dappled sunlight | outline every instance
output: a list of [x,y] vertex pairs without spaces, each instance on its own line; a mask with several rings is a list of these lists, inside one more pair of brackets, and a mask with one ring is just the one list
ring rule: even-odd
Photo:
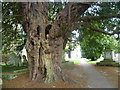
[[80,61],[81,62],[80,65],[83,65],[87,67],[87,66],[91,66],[86,62],[86,58],[81,58]]

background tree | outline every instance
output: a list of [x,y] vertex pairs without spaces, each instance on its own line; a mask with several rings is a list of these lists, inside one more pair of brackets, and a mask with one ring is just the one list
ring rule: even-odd
[[20,15],[21,13],[20,14],[21,3],[16,3],[18,2],[13,3],[5,2],[6,3],[2,3],[2,14],[3,12],[2,16],[3,14],[2,23],[2,38],[3,36],[2,43],[3,47],[2,48],[2,53],[6,53],[7,54],[14,51],[15,53],[16,49],[18,51],[22,50],[25,44],[25,38],[26,34],[25,34],[21,25],[22,23],[21,18],[22,20],[22,16]]
[[92,31],[88,29],[85,30],[80,32],[81,34],[81,38],[80,45],[82,50],[82,54],[84,58],[87,58],[93,60],[93,61],[99,59],[97,58],[101,58],[100,57],[104,52],[105,51],[110,51],[112,50],[117,51],[118,49],[118,42],[114,36],[105,35],[98,32]]
[[[91,16],[89,17],[89,21],[87,21],[87,24],[85,20],[84,23],[85,21],[86,25],[82,25],[86,27],[80,27],[81,31],[80,32],[80,38],[81,44],[80,44],[82,48],[83,54],[82,52],[83,56],[84,57],[92,59],[90,60],[95,60],[99,58],[102,53],[106,50],[115,50],[115,52],[118,48],[118,40],[117,42],[114,36],[108,36],[108,35],[112,35],[114,32],[114,35],[117,31],[119,35],[119,19],[117,18],[112,18],[106,19],[106,16],[104,16],[100,18],[100,16],[98,19],[98,16],[108,14],[106,13],[112,14],[119,13],[119,8],[118,8],[120,4],[120,2],[104,3],[103,1],[102,3],[98,3],[99,5],[100,6],[95,6],[89,9],[85,12],[83,16]],[[95,20],[92,20],[92,16],[96,16],[96,20],[94,17],[93,19]],[[102,35],[104,34],[98,33],[99,32],[101,32],[105,34],[109,34],[107,35]],[[108,32],[110,32],[110,34],[103,31],[103,30],[107,31]],[[92,26],[92,27],[90,26],[91,24]],[[95,32],[95,31],[99,31],[97,32]],[[100,29],[104,29],[102,30]],[[105,19],[102,19],[103,18]]]

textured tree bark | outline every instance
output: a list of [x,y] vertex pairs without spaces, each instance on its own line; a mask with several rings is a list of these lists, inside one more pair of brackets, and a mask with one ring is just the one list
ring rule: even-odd
[[[60,12],[59,15],[52,25],[48,24],[47,13],[47,3],[40,2],[42,3],[34,2],[35,3],[30,2],[28,3],[24,3],[22,4],[23,8],[23,22],[24,20],[23,27],[27,35],[26,47],[29,65],[29,72],[30,80],[48,83],[52,83],[51,82],[60,80],[64,81],[68,79],[69,78],[65,78],[65,76],[62,71],[61,66],[60,67],[62,60],[62,52],[64,47],[65,49],[65,41],[64,43],[65,37],[65,36],[73,30],[70,29],[73,26],[74,18],[78,18],[80,15],[84,13],[84,11],[91,5],[85,5],[77,3],[70,3],[65,9],[65,10]],[[66,26],[63,28],[61,27]],[[73,13],[73,15],[70,14]]]
[[[39,3],[35,2],[37,3],[23,3],[23,9],[24,29],[26,30],[27,34],[27,38],[26,47],[28,59],[29,65],[29,72],[30,80],[42,82],[48,83],[59,80],[64,80],[64,76],[61,69],[60,64],[60,60],[62,59],[63,41],[62,37],[55,37],[55,29],[57,28],[51,25],[48,25],[47,18],[47,3]],[[50,29],[54,29],[52,30],[50,32]]]

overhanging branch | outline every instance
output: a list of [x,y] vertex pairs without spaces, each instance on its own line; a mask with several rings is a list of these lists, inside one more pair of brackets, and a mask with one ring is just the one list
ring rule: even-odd
[[117,15],[108,15],[96,16],[91,16],[81,17],[78,19],[79,21],[86,20],[98,20],[111,18],[120,18],[120,14],[115,14]]
[[109,33],[103,30],[95,28],[91,25],[89,25],[85,23],[81,25],[84,26],[82,27],[88,28],[94,31],[102,33],[107,35],[111,35],[109,36],[116,34],[113,32],[114,33]]

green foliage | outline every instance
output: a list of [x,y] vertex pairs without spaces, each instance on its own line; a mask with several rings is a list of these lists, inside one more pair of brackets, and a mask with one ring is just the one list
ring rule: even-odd
[[65,30],[68,26],[68,24],[65,24],[65,23],[61,25],[61,30]]
[[0,54],[0,57],[2,57],[2,62],[6,64],[4,65],[8,65],[8,61],[10,61],[10,59],[9,55],[5,54]]
[[[93,8],[88,9],[84,14],[83,16],[94,16],[109,15],[114,15],[115,13],[115,15],[120,13],[119,10],[120,12],[120,7],[119,9],[120,5],[120,2],[99,2],[97,3],[101,5],[96,6],[98,5],[94,5],[90,6]],[[93,22],[92,23],[96,22],[98,27],[96,27],[104,30],[105,30],[105,29],[110,32],[117,31],[119,31],[120,29],[120,24],[119,26],[120,22],[119,21],[120,19],[116,18],[109,18],[107,19],[101,20],[97,20]],[[93,20],[90,20],[86,22],[90,22]]]
[[[3,44],[2,51],[4,53],[8,53],[18,50],[20,51],[23,47],[25,43],[25,39],[26,35],[23,30],[22,25],[22,21],[21,10],[20,12],[21,8],[21,3],[15,2],[5,2],[3,3],[2,4],[2,17],[3,15],[2,22],[2,39],[3,37],[2,42],[2,46]],[[21,44],[21,48],[19,48],[20,46]]]
[[77,46],[79,45],[79,38],[78,34],[79,36],[78,32],[80,31],[76,30],[74,31],[68,35],[68,37],[66,39],[66,48],[63,50],[66,52],[73,51],[76,47]]
[[120,53],[120,40],[118,40],[118,50],[116,50],[116,53]]
[[[2,34],[3,40],[2,45],[3,43],[2,52],[5,53],[9,53],[15,51],[20,51],[24,47],[26,40],[26,35],[24,31],[23,30],[22,23],[23,25],[22,18],[21,3],[19,2],[3,2],[2,5],[2,12],[3,16],[2,25]],[[91,31],[88,29],[81,27],[83,28],[80,28],[80,37],[82,49],[84,55],[91,58],[92,56],[95,60],[96,59],[101,55],[104,50],[115,50],[117,46],[117,41],[112,37],[98,33]],[[120,10],[120,2],[98,2],[99,6],[95,5],[93,5],[81,16],[97,16],[111,14],[118,14]],[[120,30],[120,23],[118,18],[110,18],[110,19],[91,21],[93,20],[82,21],[92,24],[95,28],[100,29],[107,30],[107,32],[111,32]],[[66,4],[65,2],[49,2],[48,11],[48,19],[51,23],[54,22],[54,21],[59,14],[59,12],[65,8]],[[66,37],[65,42],[69,42],[67,44],[68,48],[65,51],[73,50],[78,44],[78,43],[75,38],[78,38],[70,32],[67,33],[69,33]],[[64,30],[67,26],[68,25],[63,25],[60,27]],[[68,40],[74,38],[76,40]],[[82,32],[81,30],[85,29]]]
[[81,41],[80,45],[82,50],[82,53],[83,57],[93,60],[97,60],[101,55],[101,53],[102,55],[104,51],[108,50],[112,50],[117,51],[118,49],[118,42],[115,38],[114,36],[110,36],[102,34],[98,32],[93,31],[88,29],[85,30],[80,32],[81,36],[80,38],[83,38],[79,41]]
[[49,2],[48,9],[48,20],[51,22],[53,22],[56,18],[57,17],[59,12],[64,9],[65,5],[65,1],[64,3],[60,2]]
[[28,62],[26,61],[22,63],[22,66],[26,66],[27,67],[28,66]]
[[[93,60],[97,60],[97,58],[99,58],[104,51],[109,50],[113,50],[117,52],[118,52],[118,48],[119,48],[118,42],[114,36],[110,36],[99,33],[101,32],[96,32],[91,30],[88,28],[80,27],[81,30],[84,30],[82,31],[80,31],[80,42],[82,43],[80,43],[82,50],[83,57],[89,58]],[[118,14],[120,10],[119,5],[120,7],[120,2],[98,2],[99,6],[95,5],[92,5],[91,8],[90,8],[85,12],[83,16],[94,16],[109,15],[107,14],[111,15]],[[119,21],[120,19],[116,18],[110,18],[102,20],[98,20],[94,21],[94,20],[83,21],[89,23],[95,28],[101,30],[103,30],[110,33],[110,32],[114,32],[119,31],[120,27],[120,23]]]
[[10,64],[12,64],[14,66],[20,66],[21,64],[21,60],[20,55],[13,52],[14,53],[10,53]]
[[66,52],[73,51],[76,47],[77,45],[78,47],[78,43],[70,42],[68,40],[66,47],[64,51]]

